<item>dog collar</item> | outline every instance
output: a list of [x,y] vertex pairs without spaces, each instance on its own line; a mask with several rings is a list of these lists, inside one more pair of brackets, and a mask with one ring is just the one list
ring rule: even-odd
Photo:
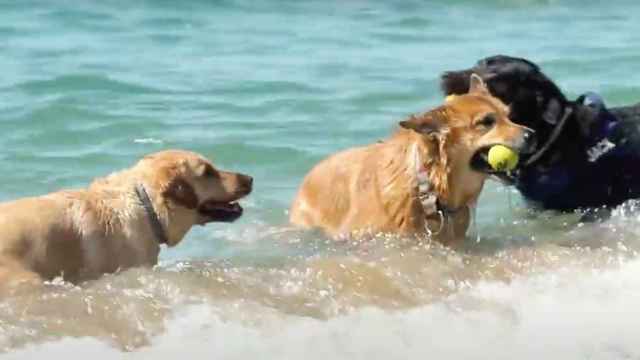
[[438,235],[442,230],[446,220],[460,211],[463,207],[456,209],[451,209],[443,205],[438,198],[437,194],[433,185],[429,180],[428,172],[421,161],[417,145],[414,146],[414,160],[416,173],[416,177],[418,185],[418,198],[422,206],[425,217],[434,214],[438,214],[441,219],[440,229],[434,233],[425,224],[425,228],[430,235]]
[[168,239],[157,213],[155,210],[147,192],[143,184],[137,184],[135,187],[135,191],[138,198],[141,204],[144,209],[153,232],[159,244],[168,244]]
[[541,158],[548,150],[551,146],[557,139],[566,125],[567,120],[573,111],[571,107],[565,106],[564,112],[563,116],[560,121],[553,130],[550,137],[542,147],[535,153],[530,157],[524,165],[524,167],[530,166]]
[[448,215],[452,215],[460,211],[462,208],[455,209],[451,209],[442,204],[438,198],[433,188],[433,186],[428,179],[428,174],[424,168],[422,168],[417,172],[418,192],[418,197],[426,213],[429,214],[436,212],[441,212]]

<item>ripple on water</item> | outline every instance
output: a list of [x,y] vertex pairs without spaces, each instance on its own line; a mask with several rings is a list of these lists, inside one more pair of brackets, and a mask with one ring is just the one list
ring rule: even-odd
[[17,85],[19,89],[36,95],[40,95],[56,93],[62,91],[69,93],[84,91],[94,91],[98,92],[102,91],[127,94],[143,94],[162,93],[166,91],[118,80],[103,75],[87,74],[82,75],[78,74],[60,75],[52,79],[40,80],[33,80]]

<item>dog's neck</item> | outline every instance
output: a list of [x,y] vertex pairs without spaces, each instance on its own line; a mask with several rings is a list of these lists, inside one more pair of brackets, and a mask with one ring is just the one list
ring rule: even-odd
[[[152,228],[153,226],[149,221],[146,209],[142,204],[136,191],[136,187],[142,185],[145,189],[151,204],[166,235],[166,242],[168,246],[173,246],[180,242],[196,221],[197,216],[194,212],[172,204],[162,196],[162,184],[157,184],[153,178],[136,172],[132,169],[128,169],[97,180],[90,185],[89,190],[102,193],[102,199],[109,199],[95,204],[96,211],[100,214],[100,218],[107,219],[117,219],[121,224],[125,224],[124,218],[135,216]],[[151,231],[150,238],[159,245],[156,236]]]
[[576,102],[567,102],[564,106],[564,110],[561,117],[558,118],[558,122],[548,136],[543,139],[538,150],[523,162],[525,168],[531,167],[543,172],[551,169],[557,164],[562,164],[562,166],[567,166],[566,162],[589,157],[589,148],[594,144],[589,144],[594,138],[594,134],[592,134],[592,128],[594,124],[600,121],[599,113],[594,111],[587,106]]
[[[443,138],[428,138],[411,130],[400,129],[392,138],[390,142],[396,142],[402,147],[403,167],[409,179],[409,186],[414,193],[418,188],[416,169],[422,167],[428,176],[428,181],[436,195],[439,204],[442,208],[454,211],[473,205],[477,198],[487,177],[485,174],[479,173],[470,169],[468,163],[461,163],[451,162],[447,153],[447,144]],[[461,186],[461,184],[468,184],[472,182],[471,186]]]
[[146,213],[149,224],[154,235],[159,244],[168,244],[167,233],[164,226],[160,220],[158,214],[155,209],[146,189],[143,184],[137,184],[134,189],[138,198],[142,206]]
[[167,239],[167,245],[171,247],[179,243],[197,221],[197,213],[190,209],[185,208],[171,201],[163,194],[169,184],[158,184],[151,179],[147,179],[141,183],[145,185],[154,208],[165,231]]

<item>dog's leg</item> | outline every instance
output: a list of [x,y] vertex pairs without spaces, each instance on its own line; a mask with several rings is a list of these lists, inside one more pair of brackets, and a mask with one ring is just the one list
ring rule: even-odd
[[4,257],[0,257],[0,294],[10,293],[14,290],[19,287],[21,288],[25,286],[40,286],[42,283],[42,278],[36,273],[25,268],[20,262],[10,258]]
[[471,220],[471,212],[468,207],[459,210],[454,214],[449,216],[445,221],[446,221],[442,229],[440,234],[437,235],[437,240],[449,247],[455,248],[461,246],[464,242]]

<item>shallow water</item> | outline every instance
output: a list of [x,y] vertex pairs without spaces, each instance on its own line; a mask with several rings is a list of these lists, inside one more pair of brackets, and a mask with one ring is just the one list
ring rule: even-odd
[[93,178],[127,166],[147,152],[176,147],[202,152],[222,167],[248,173],[256,178],[255,192],[245,203],[246,214],[238,223],[194,229],[179,247],[161,252],[161,264],[153,269],[134,269],[76,287],[56,281],[35,292],[23,292],[0,300],[0,357],[11,359],[87,355],[97,358],[175,358],[179,356],[230,358],[330,358],[339,359],[474,358],[510,358],[615,359],[640,358],[638,302],[640,295],[640,205],[632,201],[616,210],[609,221],[580,224],[578,214],[535,213],[526,209],[518,195],[492,182],[485,188],[477,213],[477,226],[464,248],[454,252],[431,243],[382,236],[369,244],[332,243],[318,233],[290,230],[286,225],[286,210],[303,175],[317,161],[338,149],[383,139],[401,118],[441,102],[437,79],[442,71],[470,66],[479,58],[500,52],[534,59],[571,97],[589,89],[601,92],[611,106],[640,100],[638,2],[547,1],[525,0],[403,2],[341,1],[279,1],[256,3],[245,1],[109,1],[99,4],[72,0],[59,2],[0,2],[0,159],[4,168],[0,200],[86,185]]

